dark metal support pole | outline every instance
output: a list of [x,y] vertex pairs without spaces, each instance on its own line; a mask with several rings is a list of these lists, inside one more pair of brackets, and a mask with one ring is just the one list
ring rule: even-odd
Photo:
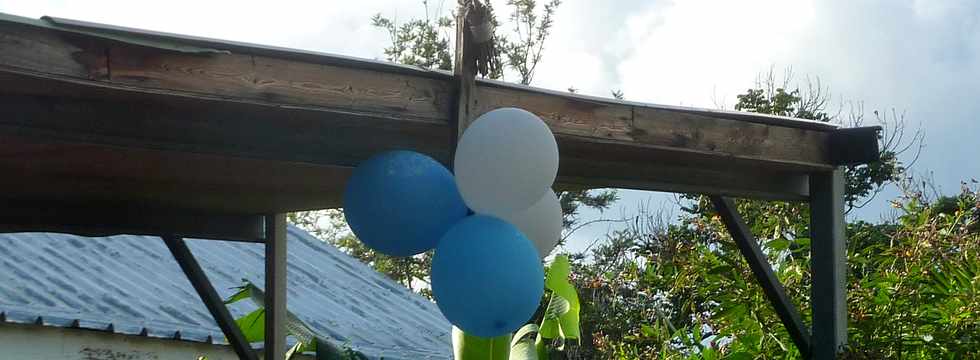
[[846,277],[846,240],[844,216],[844,185],[843,172],[839,169],[829,172],[810,175],[811,210],[811,252],[813,328],[813,359],[834,359],[846,343],[847,338]]
[[783,286],[773,273],[768,261],[751,232],[738,214],[736,206],[730,199],[719,196],[710,196],[711,200],[728,230],[763,290],[792,339],[805,358],[809,357],[811,342],[810,336],[802,320],[800,313],[787,295]]
[[264,300],[265,310],[265,360],[271,360],[284,359],[286,343],[286,331],[285,324],[287,320],[286,307],[286,246],[287,242],[286,235],[286,221],[285,214],[271,214],[265,216],[265,229],[266,233],[265,250],[265,296]]
[[252,349],[219,296],[181,237],[175,236],[164,236],[163,239],[170,251],[225,335],[238,357],[242,359],[254,360],[258,358]]

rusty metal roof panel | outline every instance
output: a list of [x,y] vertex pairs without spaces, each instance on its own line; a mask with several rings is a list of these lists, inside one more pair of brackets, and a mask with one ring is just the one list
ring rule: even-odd
[[[0,235],[0,321],[107,331],[118,333],[174,339],[178,333],[181,340],[225,343],[223,335],[162,241],[157,237],[127,235],[91,238],[55,233],[14,233]],[[415,294],[356,260],[297,228],[290,227],[288,233],[288,308],[320,335],[340,345],[347,345],[373,358],[398,359],[451,359],[450,325],[431,302]],[[263,285],[264,258],[263,245],[237,242],[192,240],[187,243],[220,295],[227,298],[244,279]],[[230,305],[232,316],[241,316],[254,309],[247,301]]]

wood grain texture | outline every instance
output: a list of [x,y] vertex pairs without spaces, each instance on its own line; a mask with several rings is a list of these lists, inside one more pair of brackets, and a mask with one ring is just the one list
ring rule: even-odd
[[765,124],[727,119],[656,108],[567,98],[552,95],[492,86],[482,86],[477,88],[478,98],[477,115],[499,107],[514,106],[532,111],[544,120],[558,136],[566,136],[569,142],[622,144],[643,148],[676,152],[683,155],[693,155],[709,161],[711,157],[728,161],[771,162],[783,166],[813,170],[829,168],[829,133],[825,131],[774,126]]
[[634,112],[633,127],[631,133],[633,140],[638,143],[673,148],[682,148],[688,151],[716,155],[723,157],[779,162],[788,165],[811,166],[818,168],[830,168],[829,161],[829,133],[820,131],[774,126],[756,123],[724,119],[711,118],[704,116],[651,108],[635,107]]
[[405,75],[298,62],[245,54],[213,55],[205,56],[136,48],[129,46],[114,46],[109,51],[110,82],[130,85],[228,98],[239,98],[266,103],[329,108],[355,113],[384,115],[410,120],[445,122],[451,104],[448,83],[431,79],[409,78]]
[[165,236],[169,234],[180,234],[185,237],[264,243],[264,231],[262,217],[257,215],[223,214],[212,211],[206,212],[138,206],[131,204],[94,204],[59,201],[40,201],[36,199],[16,201],[0,199],[0,232],[55,232],[76,234],[84,236],[108,236],[122,234]]
[[[107,175],[75,174],[69,162],[41,161],[54,169],[72,169],[66,173],[48,172],[34,174],[49,185],[69,186],[76,175],[86,183],[76,185],[85,198],[116,200],[130,197],[135,201],[225,209],[221,203],[240,191],[281,191],[282,197],[255,199],[240,195],[231,203],[249,210],[284,211],[334,206],[346,175],[324,175],[323,187],[293,179],[261,185],[237,183],[247,170],[238,168],[222,178],[219,163],[193,158],[198,155],[234,159],[260,167],[252,171],[300,176],[305,166],[348,168],[379,152],[397,149],[417,150],[449,165],[459,127],[454,117],[471,119],[498,107],[520,107],[538,114],[555,132],[563,159],[558,180],[585,186],[615,186],[655,190],[695,192],[732,196],[799,199],[808,196],[806,174],[831,168],[828,147],[830,127],[723,112],[698,111],[585,97],[478,80],[470,84],[469,99],[457,98],[458,78],[430,76],[375,62],[331,61],[329,56],[308,54],[290,56],[282,51],[236,45],[232,54],[191,54],[0,22],[0,111],[0,135],[29,142],[96,145],[114,148],[131,158],[115,158],[97,154],[105,164],[125,164],[116,168],[95,166]],[[190,161],[184,170],[202,172],[203,179],[172,179],[163,169],[182,170],[180,161]],[[147,151],[166,153],[178,160],[156,169],[135,166],[141,162],[159,160]],[[190,202],[178,199],[191,185],[203,190]],[[299,192],[306,192],[329,201],[304,200]],[[25,192],[40,196],[41,186]],[[127,178],[127,171],[143,175]]]
[[653,162],[642,164],[631,162],[603,161],[562,156],[558,182],[565,184],[576,184],[589,188],[606,187],[682,193],[693,193],[778,200],[805,200],[809,194],[806,176],[801,174],[739,169],[720,170],[696,166]]
[[52,74],[84,79],[98,80],[105,79],[108,75],[106,52],[99,42],[76,36],[64,35],[54,32],[14,25],[0,23],[0,62],[2,66],[34,72]]
[[625,106],[620,106],[597,102],[584,101],[528,91],[516,91],[512,89],[489,86],[478,86],[476,90],[476,108],[474,112],[476,117],[499,107],[516,107],[526,109],[541,117],[557,135],[576,135],[586,138],[594,138],[598,140],[610,140],[633,141],[630,132],[632,128],[632,108]]
[[70,141],[86,142],[128,147],[215,154],[273,160],[282,160],[327,165],[352,166],[378,152],[397,149],[414,149],[443,161],[448,159],[447,141],[450,131],[447,125],[418,122],[405,122],[384,118],[365,118],[349,114],[210,101],[190,98],[132,97],[125,99],[117,92],[106,92],[108,99],[89,99],[24,95],[0,95],[0,127],[7,127],[7,132]]
[[460,11],[456,18],[456,49],[462,49],[455,52],[455,56],[453,72],[453,81],[455,94],[455,107],[453,112],[457,139],[462,135],[464,131],[477,116],[475,104],[476,96],[475,92],[476,88],[475,79],[477,73],[474,61],[475,57],[473,50],[473,44],[470,44],[471,38],[464,12]]
[[350,172],[349,168],[178,152],[140,149],[77,143],[43,142],[11,136],[0,136],[0,172],[17,175],[0,177],[0,186],[17,191],[0,194],[7,198],[31,198],[46,201],[71,200],[79,202],[112,204],[129,203],[141,206],[157,206],[171,208],[208,209],[231,213],[258,213],[271,209],[291,211],[338,207],[341,203],[342,189]]

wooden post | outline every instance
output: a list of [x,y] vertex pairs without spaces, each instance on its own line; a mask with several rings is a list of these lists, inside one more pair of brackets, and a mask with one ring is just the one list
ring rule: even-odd
[[286,230],[286,219],[284,213],[265,215],[266,234],[265,251],[265,337],[264,344],[265,360],[284,359],[286,342],[286,276],[287,245]]
[[810,178],[811,230],[812,312],[813,322],[812,327],[813,359],[834,359],[847,341],[846,274],[846,240],[844,216],[844,185],[843,172],[839,168],[835,171],[811,174]]
[[471,34],[466,19],[466,9],[461,8],[456,17],[456,44],[453,74],[456,93],[455,110],[452,115],[455,123],[456,134],[453,140],[453,155],[455,152],[455,143],[474,118],[475,85],[476,67],[474,61],[474,54]]

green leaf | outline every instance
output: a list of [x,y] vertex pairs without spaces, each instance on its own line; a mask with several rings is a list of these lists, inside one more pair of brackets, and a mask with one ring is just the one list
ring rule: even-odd
[[264,308],[260,308],[235,321],[246,339],[249,343],[264,341],[264,327],[265,313]]
[[644,337],[648,337],[652,338],[656,335],[655,330],[650,326],[645,324],[641,324],[641,333]]
[[778,251],[785,250],[789,248],[790,242],[789,240],[781,238],[777,238],[772,240],[767,243],[767,248]]
[[715,349],[711,348],[704,348],[700,354],[701,355],[701,359],[706,360],[713,360],[718,358],[718,353]]
[[538,360],[538,358],[534,343],[528,339],[524,341],[519,341],[511,347],[510,351],[509,360]]
[[564,298],[553,293],[551,297],[544,316],[548,319],[557,320],[563,315],[568,313],[570,311],[571,305],[569,301]]
[[[553,300],[556,296],[568,302],[568,311],[562,311],[564,306],[559,300],[554,313],[560,313],[557,320],[559,333],[561,337],[572,339],[580,339],[580,333],[579,322],[580,304],[576,291],[573,285],[569,282],[570,268],[570,263],[567,255],[560,255],[555,258],[548,270],[545,286],[552,291]],[[548,338],[555,338],[554,327],[543,322],[540,331],[543,337]],[[550,307],[553,302],[549,302]]]
[[732,266],[726,265],[719,265],[712,268],[708,271],[708,274],[713,275],[721,274],[726,275],[730,274],[733,270]]
[[539,327],[539,334],[544,337],[548,339],[553,339],[561,335],[559,329],[560,325],[557,318],[551,318],[545,317],[542,321]]
[[223,302],[226,304],[231,304],[251,297],[251,287],[249,283],[245,279],[245,285],[236,288],[239,290]]
[[299,341],[297,341],[285,354],[285,358],[286,360],[290,360],[292,359],[294,355],[302,353],[301,349],[304,347],[304,343]]
[[543,338],[539,332],[535,339],[535,347],[537,354],[539,360],[549,360],[549,352],[546,339]]
[[538,326],[535,324],[526,324],[515,333],[510,343],[510,349],[509,360],[538,360],[538,357],[536,345],[536,336],[532,337],[534,335],[538,332]]
[[453,347],[455,360],[508,360],[510,351],[511,341],[511,334],[507,334],[492,338],[485,338],[467,334],[453,326],[452,333]]
[[526,324],[517,331],[513,336],[511,342],[511,347],[515,346],[519,342],[525,340],[524,338],[537,333],[539,328],[536,324]]
[[727,360],[751,360],[753,359],[752,355],[746,352],[737,352],[732,354],[725,357],[724,359]]

